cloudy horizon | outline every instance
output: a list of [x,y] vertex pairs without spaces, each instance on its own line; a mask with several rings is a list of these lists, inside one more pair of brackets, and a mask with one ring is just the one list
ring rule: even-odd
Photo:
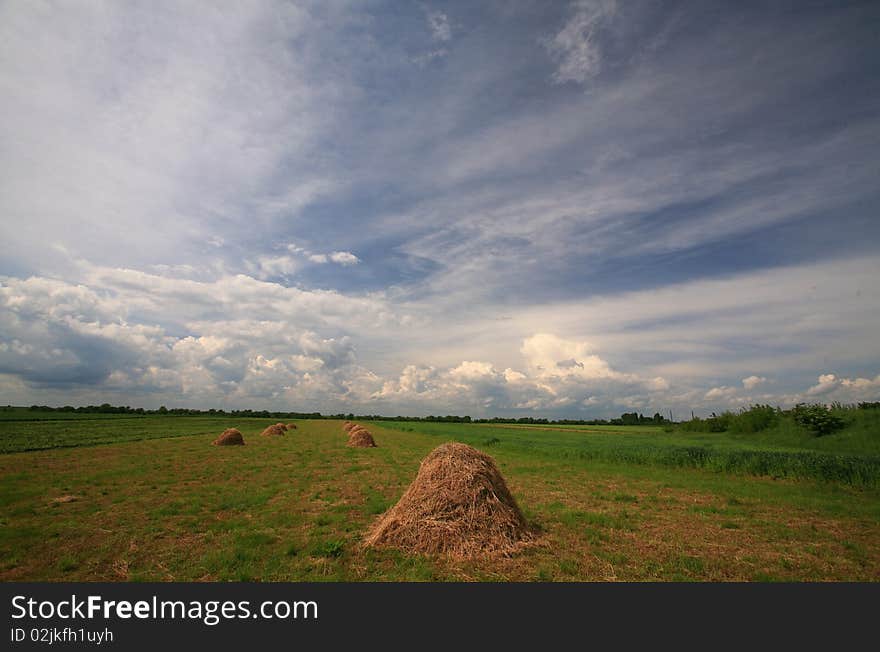
[[878,6],[870,2],[784,4],[598,0],[506,3],[282,2],[255,0],[227,6],[195,2],[162,4],[9,2],[0,5],[0,238],[0,404],[112,404],[337,413],[601,418],[631,411],[702,415],[755,404],[880,400],[880,246],[880,77],[876,74]]

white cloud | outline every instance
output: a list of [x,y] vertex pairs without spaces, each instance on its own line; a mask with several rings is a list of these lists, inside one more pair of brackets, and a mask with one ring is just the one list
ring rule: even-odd
[[620,378],[624,376],[613,370],[606,361],[591,353],[588,343],[567,340],[551,334],[539,333],[528,338],[524,341],[520,350],[531,373],[538,377],[564,377],[573,376],[587,379],[598,378]]
[[[378,401],[392,400],[412,406],[430,405],[458,409],[498,410],[513,409],[547,411],[577,406],[590,407],[620,402],[615,393],[645,390],[650,393],[668,390],[670,384],[663,378],[642,379],[634,374],[625,374],[613,371],[607,363],[590,352],[587,343],[567,340],[548,333],[540,333],[524,339],[520,348],[526,372],[508,368],[501,371],[490,361],[466,360],[454,366],[444,368],[407,366],[396,381],[385,381],[383,388],[372,397]],[[648,395],[636,395],[630,407],[650,404],[653,399]]]
[[818,379],[819,383],[807,389],[807,395],[812,396],[821,396],[829,393],[835,389],[841,386],[841,380],[836,377],[835,374],[821,374]]
[[820,398],[827,401],[855,402],[860,401],[875,401],[880,399],[880,374],[873,378],[851,378],[839,377],[834,373],[819,375],[817,384],[812,386],[805,392],[805,396],[813,399]]
[[[233,10],[222,9],[211,2],[193,2],[155,7],[122,4],[84,3],[61,10],[34,3],[0,5],[0,84],[3,90],[0,196],[0,235],[12,257],[22,260],[39,260],[46,233],[56,233],[71,252],[108,262],[138,264],[192,256],[206,247],[213,249],[252,235],[255,222],[263,226],[278,218],[289,219],[310,202],[338,185],[331,172],[290,154],[310,158],[348,92],[342,74],[331,79],[317,71],[311,49],[299,47],[315,23],[308,9],[290,3],[252,2],[237,4]],[[288,181],[279,187],[276,174],[283,163]]]
[[350,252],[340,251],[329,253],[329,260],[343,266],[349,266],[358,264],[361,261],[358,257]]
[[425,66],[435,59],[440,59],[448,55],[449,51],[445,48],[438,48],[412,58],[412,62],[421,67]]
[[452,36],[451,26],[447,15],[438,11],[433,12],[428,12],[427,17],[428,24],[432,35],[433,40],[443,42],[449,41]]
[[742,384],[745,390],[750,391],[756,387],[767,382],[767,378],[760,376],[752,375],[742,379]]
[[581,0],[572,4],[573,14],[557,34],[544,43],[553,58],[560,62],[553,78],[556,83],[574,82],[582,83],[598,73],[601,67],[601,55],[596,33],[604,21],[616,12],[616,0]]
[[712,388],[706,392],[705,397],[707,399],[728,399],[736,396],[737,391],[736,388],[727,386],[721,386]]
[[[359,386],[361,400],[382,383],[358,364],[354,343],[345,331],[389,327],[401,321],[380,296],[350,297],[331,291],[306,291],[242,276],[222,276],[208,283],[130,270],[98,267],[82,262],[83,284],[36,277],[24,279],[0,277],[0,374],[15,374],[35,391],[69,390],[118,393],[134,392],[143,397],[157,396],[166,401],[199,401],[208,405],[231,401],[244,405],[295,398],[300,390],[326,409],[348,399]],[[327,390],[323,396],[316,394],[318,386]]]
[[321,264],[334,263],[343,266],[349,266],[358,264],[360,260],[357,256],[350,252],[342,251],[336,251],[329,253],[313,253],[304,248],[296,247],[295,249],[296,253],[302,255],[310,262],[314,264]]
[[266,279],[279,276],[285,276],[292,275],[299,267],[297,261],[291,256],[260,256],[256,262],[256,271],[261,279]]

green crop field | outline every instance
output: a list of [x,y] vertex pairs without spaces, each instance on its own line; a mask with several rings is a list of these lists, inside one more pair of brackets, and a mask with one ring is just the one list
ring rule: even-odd
[[[257,434],[276,419],[235,419],[219,416],[155,416],[77,415],[67,419],[20,411],[0,422],[0,580],[170,581],[175,580],[377,581],[396,580],[580,581],[645,580],[773,581],[876,580],[880,577],[880,431],[862,420],[823,438],[785,428],[748,434],[669,431],[653,426],[539,426],[382,421],[369,424],[379,448],[350,449],[338,420],[297,421],[298,429],[272,439]],[[400,497],[417,472],[420,460],[437,445],[452,440],[468,443],[492,455],[530,523],[540,531],[537,544],[512,557],[466,561],[363,548],[359,542],[368,525]],[[242,447],[212,447],[209,442],[228,426],[239,427],[248,445]]]

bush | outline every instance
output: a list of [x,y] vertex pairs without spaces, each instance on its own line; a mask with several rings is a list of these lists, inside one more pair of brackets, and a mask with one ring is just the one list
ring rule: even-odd
[[742,411],[732,419],[729,428],[731,432],[750,433],[759,432],[776,426],[779,420],[779,411],[769,405],[754,405],[747,409]]
[[713,412],[711,416],[705,421],[709,432],[724,432],[728,430],[734,416],[731,412],[725,410],[721,415],[717,415]]
[[822,436],[830,434],[844,427],[845,423],[843,419],[833,414],[826,406],[819,404],[798,404],[791,411],[791,416],[798,425],[808,429],[818,436]]

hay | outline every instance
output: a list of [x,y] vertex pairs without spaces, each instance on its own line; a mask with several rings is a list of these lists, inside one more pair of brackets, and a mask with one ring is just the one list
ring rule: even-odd
[[212,445],[221,446],[240,445],[244,445],[245,443],[241,432],[234,428],[228,428],[212,442]]
[[261,436],[279,436],[284,435],[286,431],[286,427],[284,427],[284,424],[275,424],[269,426],[261,432]]
[[288,428],[288,427],[285,423],[279,422],[274,425],[284,430],[285,432]]
[[359,428],[357,429],[353,429],[350,433],[347,445],[351,447],[376,447],[376,444],[370,432],[363,428]]
[[348,432],[357,425],[350,421],[345,421],[343,425],[343,429],[347,432]]
[[491,457],[469,446],[458,443],[446,443],[433,450],[421,463],[417,476],[398,502],[376,520],[365,536],[364,545],[376,547],[392,547],[425,554],[443,554],[463,558],[498,555],[507,556],[521,549],[533,540],[533,535],[497,467]]
[[297,426],[296,425],[292,423],[287,423],[286,426],[288,430],[296,430],[297,428]]

